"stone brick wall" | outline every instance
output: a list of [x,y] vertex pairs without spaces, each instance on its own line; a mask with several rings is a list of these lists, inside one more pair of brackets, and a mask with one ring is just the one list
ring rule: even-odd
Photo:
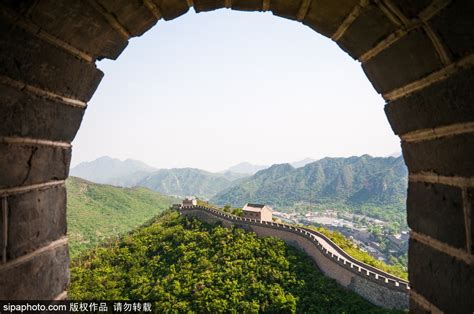
[[[65,298],[68,279],[67,254],[60,254],[67,245],[64,219],[66,207],[61,190],[68,175],[72,142],[88,104],[103,75],[95,66],[96,60],[104,58],[116,59],[128,44],[130,38],[144,33],[161,19],[170,20],[186,13],[192,6],[197,13],[222,8],[249,11],[271,11],[274,15],[297,21],[334,41],[353,58],[360,62],[369,80],[386,101],[385,112],[393,130],[401,139],[403,154],[409,170],[409,184],[407,205],[409,225],[412,230],[409,250],[410,302],[412,312],[472,313],[474,309],[474,234],[472,209],[474,189],[474,108],[473,104],[474,26],[474,2],[457,0],[336,0],[90,0],[86,1],[66,0],[1,0],[0,5],[0,201],[1,207],[0,228],[0,299],[13,295],[20,299],[37,298]],[[30,276],[30,291],[22,281],[24,275],[37,269],[42,268],[49,277]],[[47,208],[32,197],[36,192],[50,198],[52,206]],[[37,231],[21,237],[19,229]],[[44,280],[55,284],[45,287]]]
[[408,282],[358,261],[348,256],[342,249],[338,248],[344,257],[340,258],[324,248],[313,235],[321,236],[335,247],[338,247],[322,234],[313,230],[295,227],[289,225],[238,217],[216,210],[198,206],[191,207],[183,207],[180,211],[183,215],[192,216],[211,224],[218,222],[227,227],[232,225],[255,233],[259,236],[271,236],[280,238],[288,244],[303,250],[311,257],[326,276],[336,280],[339,284],[352,290],[376,305],[392,309],[408,309]]

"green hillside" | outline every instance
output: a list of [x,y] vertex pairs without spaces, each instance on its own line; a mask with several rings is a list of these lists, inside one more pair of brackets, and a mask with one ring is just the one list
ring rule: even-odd
[[70,254],[72,258],[76,257],[79,253],[100,243],[110,237],[130,231],[169,207],[173,203],[179,202],[178,199],[162,195],[144,188],[120,188],[107,185],[96,184],[79,178],[71,177],[66,181],[68,196],[67,216]]
[[376,307],[350,291],[341,287],[333,280],[327,278],[317,270],[309,257],[300,251],[288,246],[282,241],[274,237],[258,238],[253,234],[236,228],[228,229],[218,226],[212,226],[181,216],[176,212],[168,211],[148,224],[106,246],[96,248],[72,263],[71,271],[71,285],[68,297],[73,300],[114,300],[127,299],[154,300],[154,311],[160,313],[164,312],[189,313],[255,313],[260,312],[277,313],[385,313],[389,312]]
[[[386,215],[387,212],[398,213],[403,216],[405,212],[405,207],[408,173],[402,157],[372,157],[367,154],[360,157],[340,158],[324,158],[300,168],[294,168],[289,164],[274,165],[267,169],[261,170],[251,177],[242,179],[227,189],[220,192],[211,199],[212,202],[221,205],[229,204],[233,206],[240,207],[249,202],[270,204],[278,208],[287,207],[304,204],[310,204],[314,207],[327,207],[340,208],[349,207],[359,209],[362,213],[370,215]],[[380,210],[384,209],[386,213]]]

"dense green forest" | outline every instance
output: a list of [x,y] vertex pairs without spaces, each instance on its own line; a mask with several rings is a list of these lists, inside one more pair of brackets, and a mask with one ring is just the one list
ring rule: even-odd
[[391,312],[374,306],[356,294],[341,287],[333,280],[326,278],[316,268],[310,258],[300,251],[288,246],[282,241],[274,237],[258,238],[253,234],[236,228],[232,229],[208,225],[196,220],[183,217],[174,211],[168,211],[131,233],[87,252],[73,262],[71,268],[71,285],[68,296],[73,300],[89,299],[124,300],[130,299],[153,300],[155,312],[218,313],[224,312],[243,313],[267,312],[272,313],[383,313]]
[[129,231],[139,226],[164,210],[169,208],[172,203],[180,202],[180,200],[172,197],[162,195],[144,188],[122,188],[93,183],[79,178],[71,177],[66,181],[68,196],[67,216],[70,254],[73,259],[81,252],[95,246],[112,236],[116,236]]

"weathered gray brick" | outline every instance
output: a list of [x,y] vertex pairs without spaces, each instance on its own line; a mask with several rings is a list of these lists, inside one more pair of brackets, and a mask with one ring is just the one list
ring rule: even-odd
[[55,186],[47,189],[35,190],[25,193],[12,195],[7,198],[9,212],[8,217],[8,228],[7,261],[31,252],[45,245],[66,235],[66,190],[64,186]]
[[424,234],[462,250],[466,250],[466,240],[462,194],[461,188],[438,184],[434,184],[414,182],[410,182],[408,187],[407,208],[407,214],[408,224],[411,229],[417,232]]
[[375,5],[368,5],[354,21],[345,32],[338,42],[339,46],[354,58],[356,59],[364,53],[374,47],[379,42],[393,32],[397,26]]
[[167,20],[171,20],[180,16],[186,13],[189,9],[189,7],[186,0],[153,0],[153,1],[157,6],[162,14],[164,19]]
[[446,176],[458,176],[469,177],[474,176],[474,145],[474,137],[469,133],[460,135],[418,142],[402,142],[402,147],[404,158],[410,172],[432,171],[438,174]]
[[26,185],[41,183],[53,180],[59,180],[66,179],[68,175],[69,167],[71,156],[71,149],[58,147],[44,146],[36,146],[12,144],[0,143],[0,175],[0,188],[8,188]]
[[0,278],[2,278],[2,283],[0,286],[0,300],[51,300],[62,292],[67,289],[69,278],[69,258],[67,245],[63,245],[53,250],[46,251],[26,261],[6,270],[0,271]]
[[474,68],[470,68],[461,71],[441,81],[431,85],[406,97],[401,98],[391,102],[385,107],[385,111],[393,131],[397,134],[401,134],[422,129],[428,129],[458,123],[469,122],[474,121],[474,112],[472,104],[474,103],[474,94],[472,91],[474,84]]
[[18,28],[4,23],[0,20],[0,63],[0,73],[12,79],[64,96],[84,101],[88,101],[92,96],[98,85],[103,75],[101,71],[97,69],[93,63],[87,63],[79,59],[62,49],[45,42]]
[[409,243],[409,253],[408,266],[411,288],[437,307],[446,313],[470,313],[474,307],[474,298],[472,298],[472,293],[474,285],[474,269],[462,261],[456,258],[430,247],[415,240],[411,239]]
[[443,65],[431,41],[422,29],[417,29],[404,36],[400,39],[363,64],[363,69],[375,88],[380,93],[385,93],[394,89],[399,88],[422,78],[443,67]]
[[338,1],[328,0],[312,0],[306,16],[303,21],[303,23],[323,35],[329,37],[334,33],[349,14],[355,6],[359,4],[359,0],[342,0]]
[[43,0],[38,2],[30,12],[29,16],[32,21],[43,29],[67,43],[77,48],[98,58],[104,58],[116,59],[128,44],[128,39],[126,38],[110,25],[106,18],[87,1],[65,1]]
[[0,93],[2,96],[0,99],[0,116],[3,120],[0,124],[0,136],[10,136],[27,137],[37,139],[71,142],[74,138],[81,123],[86,108],[74,107],[58,102],[42,98],[30,93],[26,93],[16,88],[12,88],[4,85],[0,85]]

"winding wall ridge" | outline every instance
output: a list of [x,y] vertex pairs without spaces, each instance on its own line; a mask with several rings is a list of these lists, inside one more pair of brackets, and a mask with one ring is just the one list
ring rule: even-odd
[[[260,234],[266,234],[282,238],[280,233],[272,233],[269,229],[273,229],[297,235],[297,236],[310,241],[313,247],[333,265],[321,265],[321,258],[317,258],[308,253],[318,265],[321,270],[329,277],[334,279],[344,286],[354,291],[374,304],[387,308],[404,309],[408,308],[408,294],[410,287],[407,281],[366,264],[350,256],[327,237],[319,232],[306,228],[302,228],[283,223],[269,222],[241,217],[235,216],[216,209],[200,206],[181,206],[181,212],[186,215],[192,215],[200,212],[208,215],[220,221],[243,227],[247,226],[258,234],[258,230],[264,230],[259,228],[263,228],[267,230],[266,232],[260,232]],[[326,249],[319,239],[321,239],[329,244],[336,254]],[[295,241],[298,246],[306,251],[305,245]]]

